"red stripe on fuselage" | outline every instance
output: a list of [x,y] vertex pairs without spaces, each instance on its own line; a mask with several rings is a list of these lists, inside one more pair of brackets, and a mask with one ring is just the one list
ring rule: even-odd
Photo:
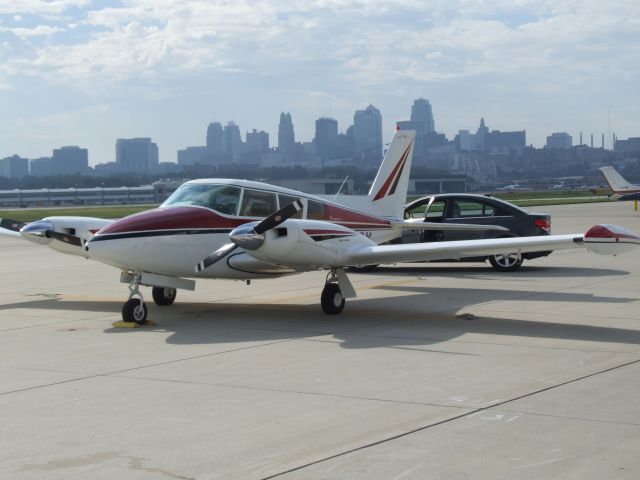
[[[115,222],[99,231],[97,235],[117,234],[138,232],[195,229],[233,229],[240,225],[258,220],[252,218],[232,217],[224,216],[214,211],[205,208],[188,206],[176,206],[156,209],[129,216]],[[352,211],[324,203],[323,214],[321,220],[338,224],[356,230],[368,230],[387,229],[391,228],[390,222],[374,216]]]
[[253,220],[237,218],[228,218],[208,209],[203,208],[184,206],[186,207],[174,207],[155,209],[126,217],[100,230],[98,235],[147,231],[210,228],[233,228]]

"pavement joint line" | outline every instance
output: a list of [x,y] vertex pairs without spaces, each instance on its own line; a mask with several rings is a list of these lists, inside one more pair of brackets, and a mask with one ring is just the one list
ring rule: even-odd
[[33,386],[20,389],[3,392],[0,392],[0,396],[23,392],[72,382],[79,381],[101,377],[114,376],[118,374],[141,369],[157,366],[177,363],[194,359],[207,357],[256,348],[292,341],[292,339],[281,340],[243,347],[222,351],[182,358],[151,364],[138,366],[125,369],[88,375],[76,378],[64,380],[47,384]]
[[467,417],[507,404],[561,387],[624,367],[640,363],[640,358],[639,359],[585,375],[554,385],[546,387],[509,399],[486,406],[475,409],[470,412],[461,414],[427,425],[356,447],[301,465],[262,478],[259,480],[269,480],[338,458],[360,451],[396,440],[423,431]]
[[468,415],[474,407],[462,405],[456,405],[440,403],[425,402],[407,401],[352,395],[347,395],[328,393],[270,388],[245,385],[240,385],[217,383],[213,383],[201,381],[173,379],[139,376],[127,376],[116,374],[104,374],[107,376],[124,379],[130,379],[159,382],[164,383],[174,383],[222,388],[280,393],[299,395],[313,396],[354,400],[359,400],[384,403],[389,403],[402,405],[427,406],[467,410]]
[[570,420],[600,423],[620,425],[640,427],[640,423],[627,422],[623,422],[615,420],[599,419],[595,418],[577,417],[562,415],[544,414],[546,413],[524,411],[520,410],[504,409],[500,411],[511,413],[543,417]]

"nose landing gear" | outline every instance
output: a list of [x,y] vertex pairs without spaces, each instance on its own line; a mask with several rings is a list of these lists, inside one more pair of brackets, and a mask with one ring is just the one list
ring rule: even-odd
[[129,292],[130,290],[129,298],[122,307],[122,318],[124,322],[130,323],[134,323],[138,326],[147,325],[147,307],[144,301],[143,295],[139,288],[140,284],[140,274],[134,274],[132,282],[129,285]]

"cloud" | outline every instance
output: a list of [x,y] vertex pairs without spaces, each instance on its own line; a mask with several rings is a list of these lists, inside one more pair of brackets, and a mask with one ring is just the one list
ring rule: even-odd
[[[19,38],[33,37],[34,58],[15,55],[8,58],[10,70],[66,83],[71,79],[79,86],[114,85],[130,79],[150,81],[192,72],[244,73],[258,77],[304,77],[317,85],[325,78],[344,82],[356,88],[378,88],[405,81],[429,83],[496,73],[505,74],[592,74],[603,64],[613,68],[637,55],[640,42],[640,5],[633,0],[604,3],[594,0],[496,0],[490,3],[472,0],[435,0],[427,3],[416,0],[365,0],[237,1],[125,0],[122,5],[99,8],[91,5],[71,23],[79,27],[67,31],[65,42],[43,41],[38,43],[35,37],[47,37],[62,31],[59,25],[42,25],[29,29],[11,29]],[[18,14],[63,13],[73,6],[88,6],[88,1],[74,0],[9,2],[0,0],[0,11]]]
[[0,14],[15,14],[19,16],[19,14],[42,14],[59,13],[71,7],[81,7],[90,3],[90,0],[4,0],[0,0]]
[[13,33],[15,35],[20,38],[25,38],[41,36],[48,36],[52,35],[56,33],[65,31],[65,28],[51,26],[45,25],[39,25],[33,28],[4,28],[0,27],[0,32],[4,31]]

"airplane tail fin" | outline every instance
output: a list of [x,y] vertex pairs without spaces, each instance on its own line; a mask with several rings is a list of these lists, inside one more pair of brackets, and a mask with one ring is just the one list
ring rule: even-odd
[[398,218],[402,218],[407,195],[415,137],[417,132],[410,130],[397,131],[382,162],[368,195],[368,199],[373,211],[382,216]]
[[622,193],[639,188],[638,186],[630,183],[612,166],[607,166],[599,168],[603,174],[613,193]]

